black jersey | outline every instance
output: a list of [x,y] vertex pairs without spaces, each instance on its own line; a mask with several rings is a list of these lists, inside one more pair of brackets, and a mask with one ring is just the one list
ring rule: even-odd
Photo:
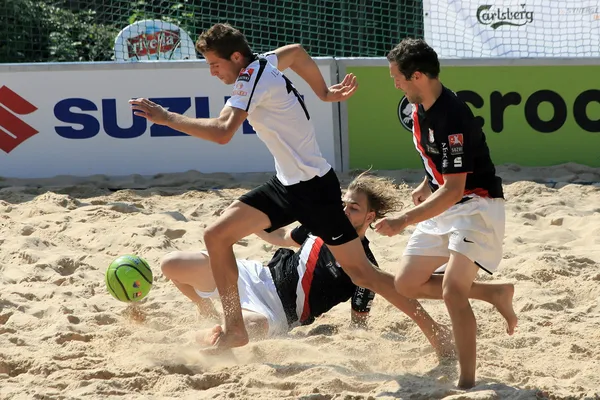
[[484,197],[503,198],[502,179],[496,175],[495,167],[491,159],[484,132],[477,124],[473,114],[468,105],[458,98],[456,94],[444,86],[441,94],[429,110],[425,111],[422,105],[414,105],[413,110],[413,141],[422,159],[426,172],[429,185],[432,191],[436,191],[444,182],[443,174],[468,173],[465,188],[465,195],[474,194]]
[[[302,246],[295,252],[286,248],[279,248],[268,265],[284,309],[290,327],[298,325],[307,325],[313,322],[316,317],[328,311],[339,303],[352,299],[351,305],[353,310],[360,312],[369,312],[375,295],[372,291],[355,285],[350,278],[339,265],[321,238],[314,236],[303,226],[299,226],[292,231],[292,239]],[[373,264],[377,265],[375,258],[369,248],[369,239],[363,238],[362,243],[367,256]]]

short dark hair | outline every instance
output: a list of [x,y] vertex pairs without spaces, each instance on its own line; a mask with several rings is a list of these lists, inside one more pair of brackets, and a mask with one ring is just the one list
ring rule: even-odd
[[230,59],[231,55],[236,52],[240,52],[245,58],[252,58],[252,52],[245,36],[238,30],[226,23],[219,23],[214,25],[209,29],[200,35],[196,43],[196,48],[201,54],[210,51],[216,53],[217,56],[224,59]]
[[433,79],[439,77],[440,66],[437,54],[423,39],[405,38],[388,53],[387,57],[388,61],[396,63],[400,72],[404,75],[407,80],[411,79],[413,74],[418,71]]

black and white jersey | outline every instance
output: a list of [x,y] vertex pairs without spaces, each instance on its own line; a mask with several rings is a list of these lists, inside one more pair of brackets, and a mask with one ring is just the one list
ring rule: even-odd
[[422,105],[413,105],[413,141],[422,159],[426,172],[430,188],[435,192],[444,182],[443,174],[467,173],[464,196],[477,195],[482,197],[497,198],[503,198],[502,179],[496,175],[495,167],[492,161],[484,132],[476,123],[474,116],[468,105],[458,98],[456,94],[444,86],[441,95],[426,112]]
[[309,180],[316,176],[322,176],[332,168],[322,155],[316,139],[315,129],[303,99],[289,79],[277,69],[278,61],[274,53],[257,56],[246,68],[242,69],[234,85],[233,93],[225,105],[245,110],[248,114],[247,119],[273,155],[278,179],[286,186]]
[[[311,324],[315,318],[341,303],[352,299],[351,306],[353,310],[363,313],[370,311],[375,294],[370,290],[356,286],[339,265],[321,238],[311,235],[305,227],[299,226],[292,231],[292,239],[302,246],[297,252],[284,248],[279,249],[268,264],[279,296],[283,305],[290,327]],[[369,239],[363,238],[362,243],[367,256],[373,264],[378,265],[369,247]]]

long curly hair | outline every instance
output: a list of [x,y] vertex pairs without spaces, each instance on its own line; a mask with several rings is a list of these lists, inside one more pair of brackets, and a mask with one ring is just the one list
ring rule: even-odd
[[368,170],[355,177],[346,190],[362,193],[366,195],[369,209],[376,214],[375,220],[385,217],[388,213],[402,209],[404,205],[400,199],[396,185],[392,179],[385,177],[380,177],[369,174]]

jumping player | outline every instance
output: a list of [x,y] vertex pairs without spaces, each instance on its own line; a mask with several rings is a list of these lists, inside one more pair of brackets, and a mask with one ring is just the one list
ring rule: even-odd
[[[480,269],[492,275],[502,259],[502,249],[505,227],[505,209],[501,177],[496,176],[484,133],[477,124],[470,109],[454,92],[443,86],[439,79],[440,66],[436,52],[421,39],[403,39],[388,55],[390,73],[397,89],[402,90],[413,107],[413,140],[425,168],[425,178],[412,194],[415,207],[395,217],[386,217],[375,224],[376,231],[387,236],[396,235],[410,225],[417,224],[405,250],[395,281],[396,288],[403,295],[412,298],[443,299],[447,307],[452,324],[460,366],[459,388],[469,388],[475,385],[476,351],[476,322],[468,298],[481,299],[493,303],[508,323],[507,333],[512,335],[517,322],[512,303],[514,285],[473,283]],[[443,277],[432,274],[436,271],[444,271]]]
[[205,231],[204,239],[217,289],[220,294],[224,313],[224,327],[214,346],[221,348],[242,346],[248,342],[248,335],[243,321],[237,284],[238,272],[233,246],[237,241],[260,230],[270,232],[298,221],[327,244],[328,248],[356,285],[370,289],[388,299],[396,296],[392,275],[378,269],[368,260],[358,235],[344,213],[339,182],[335,172],[320,152],[308,108],[292,83],[282,72],[289,68],[305,80],[322,101],[333,102],[346,100],[356,91],[357,83],[353,75],[346,75],[341,83],[328,87],[314,61],[300,45],[287,45],[265,55],[254,55],[244,35],[227,24],[216,24],[200,36],[196,45],[198,51],[204,56],[212,74],[228,85],[235,84],[233,93],[217,118],[191,118],[168,111],[147,99],[130,100],[135,115],[142,116],[155,123],[165,125],[193,136],[221,144],[228,143],[246,118],[252,125],[275,159],[276,176],[261,186],[239,198]]
[[[243,319],[252,340],[284,334],[294,326],[311,324],[314,319],[340,303],[351,299],[351,326],[366,328],[368,315],[375,294],[370,290],[356,286],[340,266],[322,239],[311,234],[303,225],[293,228],[283,228],[270,233],[259,231],[258,236],[275,245],[287,247],[278,249],[266,268],[261,262],[249,260],[237,260],[239,274],[238,285],[243,312]],[[370,225],[401,205],[390,180],[378,177],[361,175],[351,183],[343,198],[345,214],[358,234],[365,252],[373,264],[377,265],[365,234]],[[166,255],[161,262],[163,274],[177,286],[181,292],[197,304],[200,314],[210,318],[216,313],[209,299],[219,296],[209,263],[209,256],[203,252],[173,252]],[[417,323],[439,356],[447,356],[454,351],[447,329],[437,324],[416,300],[410,300],[397,293],[390,301]],[[223,330],[220,324],[213,328],[199,333],[198,337],[204,344],[213,345]],[[288,247],[301,247],[295,252]]]

